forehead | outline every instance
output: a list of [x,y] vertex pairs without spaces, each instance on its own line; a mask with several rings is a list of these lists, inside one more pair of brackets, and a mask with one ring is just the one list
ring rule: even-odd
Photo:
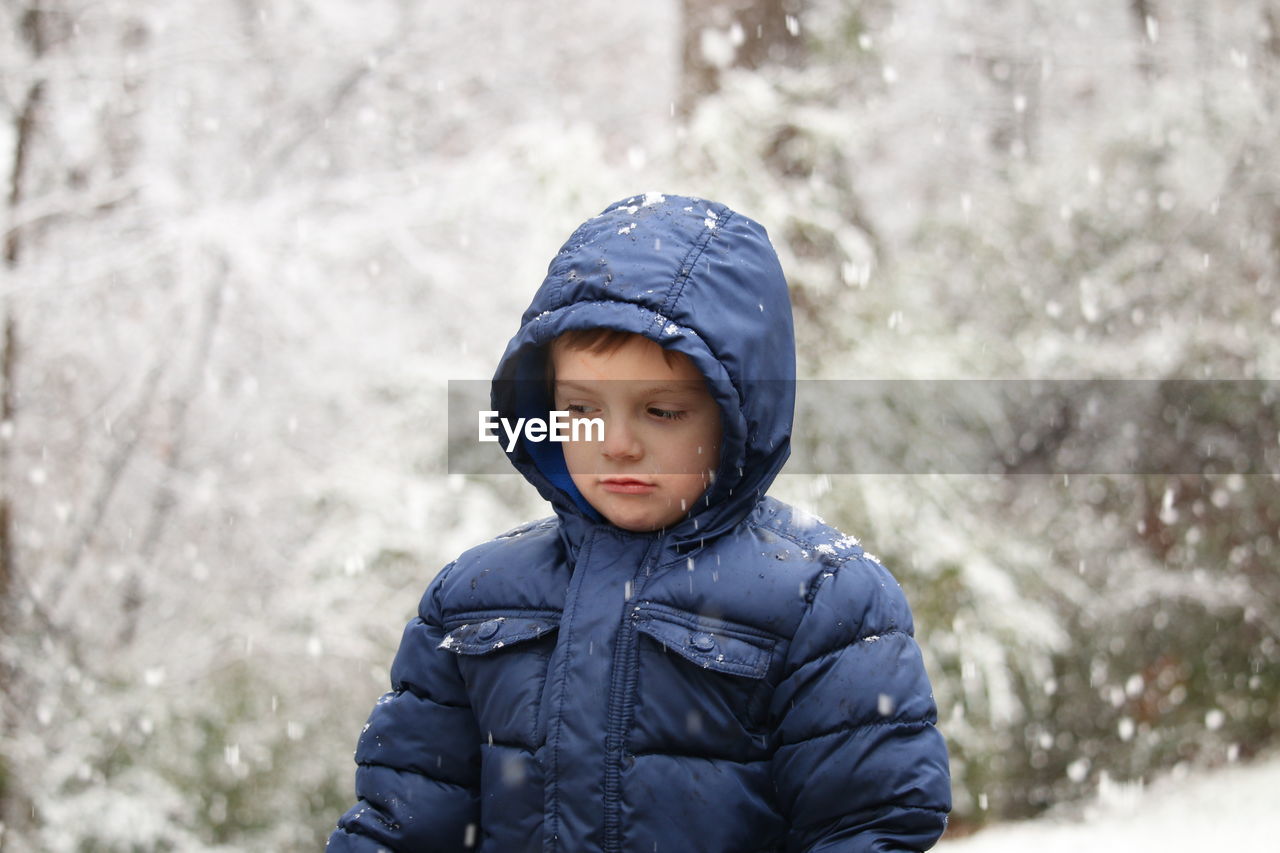
[[649,339],[635,336],[609,352],[596,352],[559,345],[552,345],[551,357],[557,383],[610,380],[671,384],[690,390],[700,389],[706,391],[702,375],[687,356],[679,353],[668,362],[669,353]]

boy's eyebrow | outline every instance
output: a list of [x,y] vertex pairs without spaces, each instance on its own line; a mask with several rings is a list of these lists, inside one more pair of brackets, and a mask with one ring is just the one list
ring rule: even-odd
[[554,381],[555,390],[568,389],[578,390],[589,393],[595,389],[576,382],[558,379]]
[[[691,380],[674,383],[655,385],[644,388],[640,393],[646,395],[665,393],[687,393],[696,392],[702,383],[696,380]],[[591,393],[598,390],[598,384],[588,385],[570,380],[564,380],[556,379],[555,384],[555,390],[576,390],[586,393]],[[599,382],[625,382],[629,384],[635,384],[638,380],[599,380]]]

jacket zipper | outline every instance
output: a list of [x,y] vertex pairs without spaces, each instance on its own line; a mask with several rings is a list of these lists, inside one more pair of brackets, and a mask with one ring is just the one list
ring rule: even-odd
[[[554,853],[560,849],[559,770],[559,743],[563,723],[561,714],[565,697],[562,691],[559,704],[554,710],[548,709],[548,720],[547,743],[549,747],[549,766],[543,768],[548,783],[544,792],[544,812],[546,816],[544,827],[543,847],[544,853]],[[566,654],[571,650],[573,620],[579,602],[582,584],[587,574],[579,564],[571,575],[561,620],[560,641],[566,642]],[[593,531],[585,537],[577,556],[584,563],[588,561],[598,533]],[[571,660],[567,658],[558,665],[563,670]],[[548,677],[562,678],[559,673],[549,673]]]
[[603,798],[605,809],[603,853],[618,853],[621,849],[621,765],[625,754],[626,736],[631,724],[635,703],[628,701],[635,691],[637,676],[636,632],[632,626],[633,603],[642,589],[654,553],[663,543],[658,538],[646,548],[629,585],[632,592],[625,602],[619,625],[611,675],[606,742],[604,792]]

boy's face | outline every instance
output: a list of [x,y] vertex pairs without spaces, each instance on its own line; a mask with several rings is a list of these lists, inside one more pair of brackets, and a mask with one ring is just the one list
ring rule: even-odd
[[570,441],[561,445],[571,478],[586,500],[610,522],[629,531],[644,532],[670,526],[683,517],[706,489],[718,464],[721,433],[720,412],[700,372],[683,354],[670,367],[660,346],[642,336],[632,336],[617,350],[600,354],[553,344],[551,352],[555,374],[555,409],[569,411],[571,418],[601,418],[604,423],[604,441]]

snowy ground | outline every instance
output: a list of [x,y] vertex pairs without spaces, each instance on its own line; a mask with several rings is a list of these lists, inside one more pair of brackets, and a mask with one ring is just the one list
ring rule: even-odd
[[1063,853],[1087,850],[1091,853],[1145,853],[1201,853],[1208,850],[1274,850],[1280,834],[1280,755],[1267,760],[1184,777],[1160,779],[1143,789],[1136,786],[1102,785],[1097,799],[1073,819],[1052,818],[994,827],[966,838],[942,842],[934,849],[948,853]]

